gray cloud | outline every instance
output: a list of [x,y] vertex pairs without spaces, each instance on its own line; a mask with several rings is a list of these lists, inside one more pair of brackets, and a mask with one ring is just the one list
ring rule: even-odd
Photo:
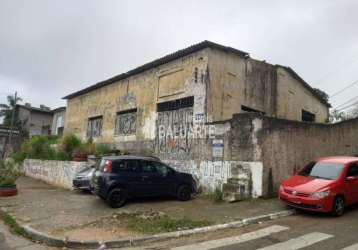
[[[209,1],[117,1],[65,0],[57,1],[35,0],[1,0],[0,5],[0,100],[4,100],[5,94],[17,90],[24,100],[38,105],[43,103],[55,107],[65,104],[61,97],[94,83],[123,72],[174,51],[204,40],[210,40],[237,48],[248,52],[255,58],[292,67],[307,81],[331,94],[358,79],[358,34],[355,27],[358,23],[358,2],[353,0],[283,1]],[[333,106],[337,105],[358,94],[358,85],[348,91],[332,99]]]

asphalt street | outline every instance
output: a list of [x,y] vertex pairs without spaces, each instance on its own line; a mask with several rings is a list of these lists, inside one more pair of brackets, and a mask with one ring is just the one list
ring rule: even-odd
[[231,250],[238,249],[245,249],[249,250],[254,249],[273,250],[314,249],[335,250],[340,249],[349,250],[358,249],[358,205],[349,209],[343,217],[336,218],[325,214],[305,213],[301,213],[297,215],[268,222],[264,222],[250,228],[250,231],[237,234],[236,232],[229,234],[222,238],[189,244],[185,244],[181,245],[177,243],[173,246],[165,246],[169,249],[178,250],[184,250],[196,249],[194,250],[219,249]]

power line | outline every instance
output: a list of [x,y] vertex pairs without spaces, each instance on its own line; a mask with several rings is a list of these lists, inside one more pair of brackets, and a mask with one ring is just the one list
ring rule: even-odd
[[330,98],[334,97],[340,94],[346,90],[352,87],[357,84],[358,84],[358,80],[355,81],[342,89],[339,91],[331,95]]
[[[350,66],[354,64],[354,63],[358,61],[358,58],[355,58],[353,61],[349,62],[345,62],[340,65],[333,70],[328,72],[328,73],[319,78],[319,79],[315,82],[319,84],[315,84],[318,86],[322,85],[322,81],[328,77],[330,75],[334,73],[337,73],[337,71],[340,71],[344,68],[346,68],[347,65]],[[337,69],[338,67],[338,70]]]
[[356,102],[354,102],[354,103],[339,109],[335,109],[338,111],[342,111],[347,109],[356,105],[358,105],[358,101]]
[[358,100],[358,96],[356,96],[350,99],[346,102],[343,103],[339,105],[334,108],[335,109],[339,108],[347,104],[352,102],[353,101]]

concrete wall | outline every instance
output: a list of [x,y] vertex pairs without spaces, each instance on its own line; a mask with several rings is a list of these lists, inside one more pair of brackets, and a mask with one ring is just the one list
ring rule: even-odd
[[55,186],[68,189],[72,189],[72,181],[76,174],[78,172],[85,167],[89,165],[89,163],[85,162],[64,161],[42,160],[26,159],[23,164],[23,168],[26,175],[33,178],[38,179]]
[[281,67],[277,67],[277,80],[278,88],[277,95],[277,118],[301,121],[302,113],[303,109],[311,113],[315,114],[316,118],[316,122],[323,123],[327,121],[329,115],[329,111],[326,105],[322,104],[312,93],[289,73],[286,69]]
[[230,139],[231,159],[235,161],[239,161],[260,162],[263,167],[263,195],[268,196],[274,194],[277,190],[280,182],[302,168],[308,163],[313,160],[320,157],[342,155],[347,155],[351,156],[358,155],[358,119],[343,122],[335,124],[321,124],[307,123],[266,117],[255,114],[238,114],[233,117],[231,124],[232,127]]
[[358,154],[358,119],[343,122],[335,124],[320,124],[302,123],[284,120],[274,119],[265,117],[262,121],[262,129],[259,133],[259,141],[262,152],[262,160],[264,167],[264,186],[268,193],[277,190],[280,181],[292,175],[296,170],[300,170],[308,163],[318,157],[342,155],[354,156]]
[[31,109],[24,108],[20,106],[18,109],[19,115],[19,119],[24,123],[24,127],[26,128],[29,133],[30,136],[39,135],[48,135],[48,133],[43,133],[43,127],[49,127],[48,131],[49,133],[51,129],[52,121],[53,117],[51,113],[32,111],[31,110]]
[[251,58],[246,58],[219,50],[215,49],[211,49],[209,56],[210,80],[208,88],[208,116],[212,117],[212,121],[217,121],[231,119],[232,115],[241,112],[242,105],[262,112],[268,116],[292,120],[301,121],[302,108],[316,115],[316,122],[322,123],[327,121],[328,117],[328,109],[327,105],[323,103],[306,87],[298,80],[294,78],[288,70],[283,67],[256,60]]
[[212,118],[212,121],[218,121],[231,119],[233,114],[242,112],[241,106],[243,105],[265,113],[270,116],[275,116],[276,112],[277,86],[276,75],[276,71],[275,67],[269,64],[252,59],[221,51],[222,50],[212,49],[209,58],[210,76],[210,80],[208,88],[208,116]]
[[[134,142],[138,142],[145,143],[154,139],[156,135],[157,107],[157,103],[173,100],[189,96],[194,96],[193,114],[204,114],[205,92],[205,86],[206,72],[208,59],[207,50],[203,50],[188,56],[184,57],[129,78],[109,85],[78,97],[73,98],[68,100],[67,106],[65,131],[74,132],[85,140],[88,119],[92,117],[103,116],[103,121],[102,136],[93,138],[95,142],[108,143],[112,143],[121,148],[121,143]],[[129,110],[137,108],[136,133],[129,135],[115,135],[115,123],[117,112]]]
[[[171,164],[178,170],[193,173],[204,188],[211,189],[218,185],[224,184],[233,178],[239,178],[241,170],[249,178],[257,178],[259,170],[252,170],[263,168],[262,146],[258,132],[262,130],[260,119],[253,120],[241,118],[232,119],[234,113],[242,113],[243,106],[263,112],[269,116],[300,120],[302,109],[315,113],[318,121],[326,120],[329,108],[323,104],[294,78],[280,67],[220,50],[208,48],[192,54],[103,87],[68,100],[67,106],[65,130],[76,134],[85,140],[89,118],[102,117],[102,134],[93,138],[95,143],[109,143],[123,152],[154,155]],[[157,104],[191,96],[195,99],[192,106],[173,110],[157,111]],[[214,129],[213,137],[203,136],[190,136],[188,132],[192,126],[196,130],[204,131],[213,126]],[[262,178],[253,180],[257,184],[255,193],[260,194],[259,187],[262,183]],[[126,133],[116,127],[116,121],[120,121],[120,126],[125,128]],[[165,127],[164,136],[160,136],[160,126]],[[117,118],[117,114],[127,114],[121,118]],[[216,155],[221,149],[222,155]],[[291,91],[295,96],[290,96]]]
[[[68,100],[66,116],[65,130],[75,133],[85,140],[89,118],[102,117],[102,135],[93,138],[95,142],[106,143],[111,143],[121,148],[123,142],[140,142],[142,146],[155,139],[158,119],[157,103],[174,100],[190,96],[194,96],[194,103],[192,113],[193,122],[206,122],[223,121],[231,118],[233,114],[241,113],[243,106],[263,112],[269,116],[295,120],[301,120],[301,114],[302,108],[317,115],[317,122],[324,122],[328,116],[328,107],[323,104],[305,87],[284,69],[270,64],[216,49],[208,48],[149,70],[139,74],[92,91]],[[116,127],[117,113],[136,109],[136,119],[123,119],[120,121],[129,122],[123,126],[136,126],[136,133],[124,134],[116,133]],[[179,115],[172,111],[173,116],[178,117]]]

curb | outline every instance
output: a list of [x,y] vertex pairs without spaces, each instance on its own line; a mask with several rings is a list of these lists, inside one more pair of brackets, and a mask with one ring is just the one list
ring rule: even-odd
[[162,241],[191,235],[212,232],[225,229],[238,228],[257,223],[276,219],[293,215],[296,213],[295,210],[285,210],[279,212],[253,217],[248,218],[238,221],[222,224],[180,231],[159,234],[148,236],[134,238],[130,239],[114,240],[106,241],[102,242],[94,241],[84,241],[68,240],[51,236],[47,234],[38,231],[34,229],[29,225],[20,225],[25,231],[28,235],[30,239],[41,242],[49,246],[58,247],[64,247],[82,249],[94,249],[98,248],[103,244],[109,248],[118,248],[125,247],[136,246],[140,245],[144,243],[149,243]]

